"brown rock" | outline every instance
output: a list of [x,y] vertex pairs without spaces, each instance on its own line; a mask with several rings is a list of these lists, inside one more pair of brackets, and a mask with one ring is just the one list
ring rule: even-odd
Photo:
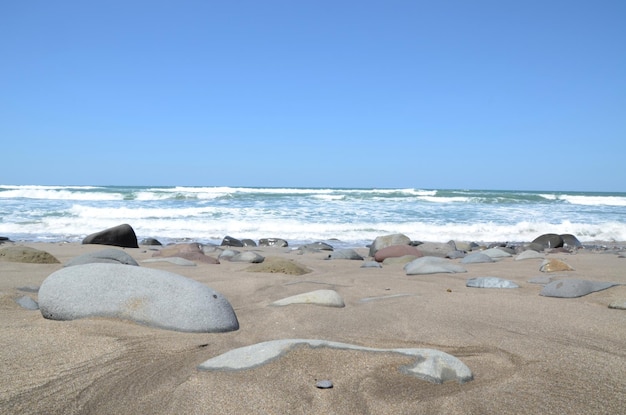
[[545,260],[542,264],[540,268],[540,272],[552,272],[569,271],[573,271],[574,269],[564,262],[560,260],[556,259],[552,259],[548,260]]
[[247,271],[252,272],[275,273],[280,273],[290,275],[303,275],[311,272],[311,270],[304,266],[294,261],[275,257],[266,257],[263,263],[255,264],[247,268]]
[[383,262],[386,258],[399,257],[410,255],[417,257],[422,257],[423,255],[416,247],[409,245],[394,245],[380,249],[375,253],[374,258],[377,262]]

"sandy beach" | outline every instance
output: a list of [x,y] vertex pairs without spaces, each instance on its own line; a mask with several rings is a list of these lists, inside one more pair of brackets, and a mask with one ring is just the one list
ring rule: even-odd
[[[227,333],[188,333],[147,327],[128,321],[100,318],[61,321],[45,320],[39,310],[27,310],[14,301],[24,295],[37,299],[34,289],[69,260],[84,253],[102,250],[104,246],[69,243],[36,243],[25,245],[49,252],[60,260],[61,264],[30,264],[0,261],[0,371],[0,414],[466,414],[619,414],[626,408],[626,311],[607,307],[614,301],[626,298],[625,284],[577,298],[564,299],[539,296],[542,286],[527,281],[545,274],[539,271],[540,259],[517,261],[512,257],[490,263],[465,265],[467,273],[406,276],[401,264],[385,265],[381,268],[361,268],[361,260],[324,260],[328,252],[299,254],[287,248],[238,248],[253,250],[267,258],[282,256],[310,268],[313,272],[303,275],[249,272],[250,264],[224,261],[217,265],[199,263],[193,267],[161,262],[141,263],[155,252],[146,247],[123,249],[145,267],[165,270],[199,281],[226,296],[235,310],[241,328]],[[320,339],[375,348],[433,348],[461,359],[472,371],[474,380],[461,384],[453,381],[436,385],[407,375],[398,369],[412,360],[402,355],[322,348],[300,347],[264,365],[243,371],[198,371],[198,364],[235,348],[276,339]],[[574,254],[560,253],[546,255],[567,262],[575,271],[554,273],[549,276],[626,283],[626,259],[615,253],[592,252],[583,249]],[[345,301],[343,309],[301,303],[277,308],[269,304],[282,298],[319,289],[335,289]],[[468,277],[497,276],[518,283],[518,289],[481,289],[465,287]],[[332,380],[333,389],[317,389],[317,380]],[[368,248],[356,248],[365,257]]]

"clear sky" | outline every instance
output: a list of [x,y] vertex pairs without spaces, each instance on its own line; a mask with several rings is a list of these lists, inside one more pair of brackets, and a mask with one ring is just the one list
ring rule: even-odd
[[0,184],[184,185],[461,188],[478,189],[626,191],[626,1],[533,0],[393,1],[258,0],[254,1],[56,1],[4,1],[0,7]]

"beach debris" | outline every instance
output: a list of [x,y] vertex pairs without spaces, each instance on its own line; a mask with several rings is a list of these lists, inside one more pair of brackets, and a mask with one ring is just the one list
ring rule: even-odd
[[426,256],[421,258],[418,258],[406,264],[404,268],[406,275],[430,274],[439,273],[459,273],[468,272],[462,267],[453,263],[449,260],[441,257]]
[[600,282],[577,279],[563,279],[559,280],[553,281],[543,287],[540,293],[543,296],[563,298],[574,298],[584,296],[593,292],[604,290],[619,284],[607,282]]
[[556,259],[547,259],[542,262],[540,267],[540,271],[548,273],[552,272],[569,271],[573,271],[574,269],[564,262],[560,260]]
[[374,256],[375,261],[379,262],[383,262],[386,258],[395,258],[409,255],[418,258],[424,256],[422,252],[417,248],[413,246],[409,245],[394,245],[379,249]]
[[39,304],[42,315],[47,319],[58,320],[71,320],[89,317],[103,317],[124,319],[152,327],[187,332],[222,332],[238,330],[239,324],[233,308],[225,297],[202,283],[173,273],[154,269],[113,264],[92,263],[63,268],[53,273],[44,280],[39,291]]
[[219,260],[205,254],[202,244],[197,243],[184,243],[180,244],[169,245],[157,251],[153,255],[153,257],[180,257],[191,261],[195,261],[210,264],[219,264]]
[[196,263],[194,262],[181,257],[166,257],[164,258],[151,258],[143,260],[142,263],[143,263],[166,262],[181,266],[196,266]]
[[48,252],[33,248],[19,245],[7,246],[0,249],[0,261],[24,263],[43,264],[53,264],[60,263],[59,260]]
[[83,239],[82,244],[93,244],[108,245],[131,248],[139,248],[137,238],[134,229],[128,224],[123,224],[95,233],[89,235]]
[[519,288],[519,285],[509,280],[504,279],[496,277],[476,277],[468,279],[466,283],[466,287],[479,288],[501,288],[506,289]]
[[259,240],[259,246],[266,247],[288,247],[288,243],[286,240],[279,238],[264,238]]
[[321,289],[288,297],[271,303],[271,305],[278,306],[284,306],[294,304],[311,304],[329,307],[345,307],[345,304],[342,298],[336,291],[327,289]]
[[205,361],[198,366],[199,370],[213,371],[218,370],[228,370],[235,371],[249,369],[263,365],[287,353],[295,347],[305,345],[314,348],[329,348],[365,352],[392,353],[415,357],[415,361],[411,364],[400,368],[400,372],[432,383],[441,384],[448,381],[456,381],[460,383],[470,382],[473,378],[471,370],[461,361],[457,358],[444,352],[433,349],[411,348],[382,349],[366,347],[345,343],[313,339],[282,339],[259,343],[234,349]]
[[369,250],[369,256],[374,257],[376,253],[381,249],[391,246],[398,245],[407,245],[411,244],[411,239],[407,236],[400,233],[395,233],[397,234],[392,234],[381,236],[376,237],[372,244],[370,245]]
[[364,258],[353,249],[340,249],[338,250],[333,252],[328,255],[326,259],[336,259],[357,260],[364,260]]
[[112,248],[108,248],[99,251],[83,254],[72,259],[63,266],[67,267],[89,263],[108,263],[128,265],[139,266],[135,259],[123,250]]
[[482,252],[474,252],[469,254],[462,259],[461,259],[460,263],[466,264],[477,263],[490,263],[495,262],[493,258],[491,256],[487,255]]
[[15,302],[23,308],[30,310],[38,310],[39,306],[37,302],[30,297],[28,296],[21,296],[17,298],[16,297]]
[[333,388],[333,384],[332,381],[328,380],[318,380],[316,383],[316,387],[320,389],[329,389]]
[[493,259],[498,259],[503,258],[510,257],[513,255],[512,254],[502,249],[495,247],[494,248],[490,248],[480,252],[490,257]]
[[311,272],[311,270],[304,266],[292,260],[275,257],[266,257],[262,264],[254,264],[247,268],[246,270],[250,272],[275,273],[280,273],[290,275],[303,275]]
[[531,249],[527,249],[519,254],[515,257],[515,261],[525,260],[532,259],[545,259],[545,255],[541,253]]

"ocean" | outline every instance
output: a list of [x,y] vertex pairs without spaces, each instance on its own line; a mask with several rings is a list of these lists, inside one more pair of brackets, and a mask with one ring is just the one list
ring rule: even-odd
[[86,235],[125,223],[132,225],[139,240],[152,236],[164,243],[187,241],[219,244],[225,236],[242,239],[281,238],[287,240],[291,246],[325,240],[335,247],[356,247],[368,245],[378,236],[393,233],[403,233],[414,240],[440,242],[455,240],[474,242],[527,242],[544,233],[573,234],[582,242],[601,241],[626,242],[626,193],[421,189],[297,188],[114,186],[60,186],[0,185],[0,235],[17,242],[80,242]]

